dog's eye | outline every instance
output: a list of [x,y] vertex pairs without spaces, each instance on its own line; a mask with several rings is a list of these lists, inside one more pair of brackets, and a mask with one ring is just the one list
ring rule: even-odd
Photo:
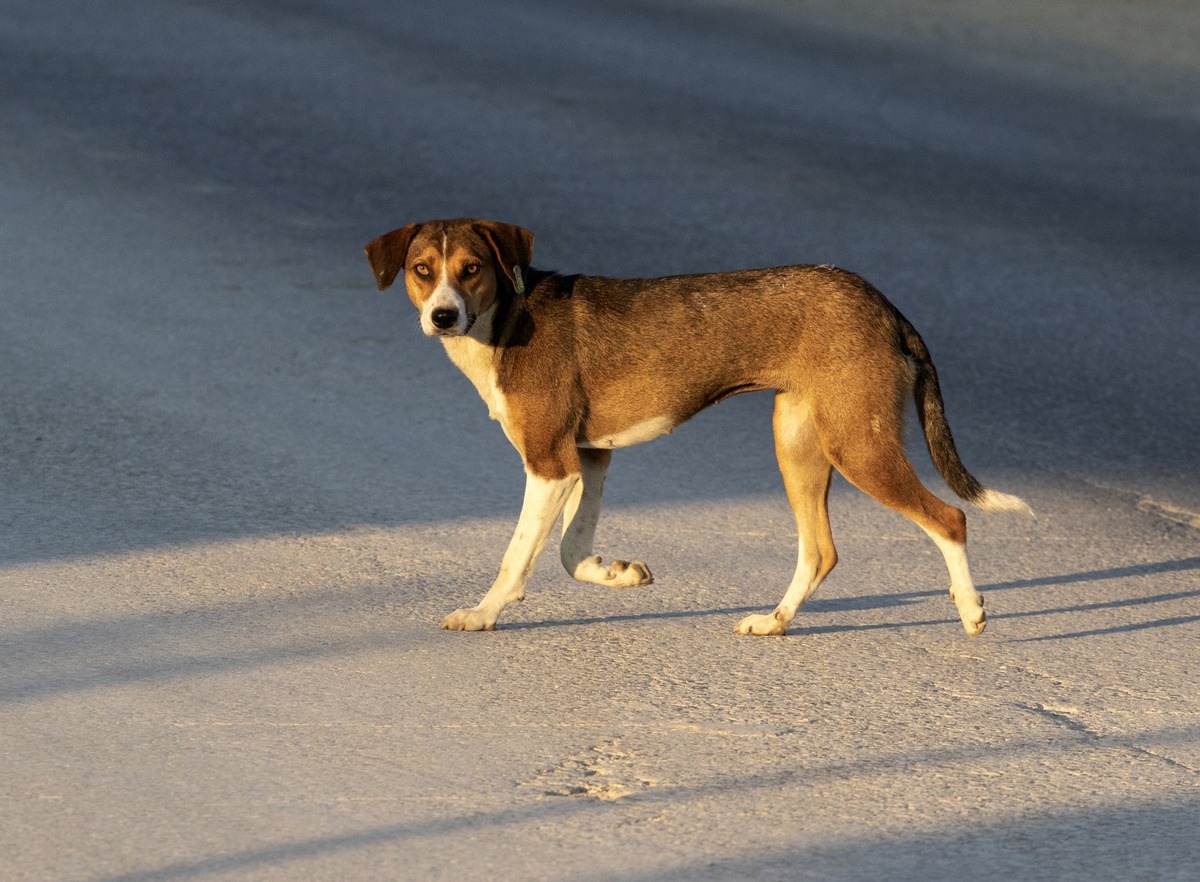
[[413,266],[413,271],[418,275],[424,277],[429,277],[431,274],[430,268],[424,263],[418,263]]
[[477,275],[480,271],[481,267],[479,263],[469,263],[464,268],[464,273],[469,276]]

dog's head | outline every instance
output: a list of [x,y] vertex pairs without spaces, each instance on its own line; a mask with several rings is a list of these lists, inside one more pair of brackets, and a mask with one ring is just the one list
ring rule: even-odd
[[478,316],[487,311],[499,296],[524,290],[523,275],[528,269],[532,254],[533,234],[522,228],[493,221],[462,218],[413,224],[382,235],[368,244],[365,250],[380,290],[388,289],[402,270],[408,295],[421,312],[421,328],[427,336],[461,336],[468,332]]

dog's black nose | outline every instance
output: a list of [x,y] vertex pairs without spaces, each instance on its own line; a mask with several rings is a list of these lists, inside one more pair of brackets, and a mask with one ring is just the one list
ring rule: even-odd
[[431,315],[432,324],[439,330],[445,330],[457,324],[459,314],[456,309],[446,308],[439,308],[434,310]]

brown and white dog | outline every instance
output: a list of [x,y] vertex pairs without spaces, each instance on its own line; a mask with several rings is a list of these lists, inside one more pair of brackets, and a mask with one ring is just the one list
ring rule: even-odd
[[798,565],[783,598],[773,612],[747,616],[735,626],[740,634],[779,635],[838,561],[826,509],[832,466],[851,483],[921,526],[943,553],[951,578],[950,591],[968,636],[981,634],[986,624],[982,598],[973,585],[965,553],[966,527],[963,511],[943,503],[921,484],[903,449],[902,426],[907,399],[912,395],[933,462],[954,493],[982,509],[1030,511],[1021,499],[986,488],[965,470],[952,440],[934,367],[920,334],[876,288],[852,273],[827,266],[796,266],[715,274],[629,280],[563,275],[531,269],[533,234],[519,227],[487,220],[455,219],[409,225],[382,235],[365,247],[380,290],[388,288],[401,272],[425,334],[440,338],[451,360],[468,376],[524,460],[527,482],[520,518],[493,585],[475,608],[456,610],[441,623],[446,630],[491,630],[505,606],[524,597],[526,581],[558,517],[564,513],[560,560],[576,580],[620,588],[650,584],[653,576],[643,562],[603,561],[592,548],[611,451],[662,436],[710,404],[744,391],[775,390],[773,423],[776,454],[799,533]]

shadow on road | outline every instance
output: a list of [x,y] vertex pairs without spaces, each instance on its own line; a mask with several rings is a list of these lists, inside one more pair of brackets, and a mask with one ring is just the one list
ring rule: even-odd
[[[973,880],[1008,882],[1013,879],[1065,882],[1152,877],[1164,880],[1187,880],[1200,861],[1200,840],[1193,834],[1200,823],[1200,807],[1191,800],[1018,814],[984,821],[975,816],[965,828],[899,835],[850,836],[835,842],[681,862],[645,873],[621,872],[621,878],[633,882],[767,878],[790,878],[802,868],[805,877],[850,880],[918,880],[922,882],[961,881],[966,860]],[[505,836],[505,829],[536,825],[540,837],[570,836],[584,815],[588,827],[618,823],[632,811],[663,803],[678,811],[690,801],[716,797],[735,798],[736,792],[757,789],[778,790],[781,799],[795,798],[790,789],[834,776],[868,776],[884,769],[868,766],[795,769],[768,776],[717,777],[700,786],[659,788],[613,803],[582,796],[518,795],[514,807],[383,825],[176,862],[161,867],[102,877],[94,882],[171,882],[292,865],[302,875],[304,861],[399,843],[407,844],[409,854],[435,854],[452,847],[456,837],[469,833],[471,840]],[[926,765],[941,766],[969,757],[973,749],[948,748],[934,756],[898,756],[882,764],[895,770]],[[1044,742],[1015,742],[998,749],[1008,756],[1030,751],[1048,756],[1077,748],[1073,740],[1048,747]],[[610,876],[565,870],[560,878],[584,881]],[[469,853],[455,857],[461,871],[471,872]],[[480,870],[492,865],[494,858],[482,853]],[[528,849],[518,846],[515,853],[527,855]]]
[[[857,624],[803,625],[804,614],[894,608],[916,604],[927,598],[946,596],[944,589],[860,597],[816,598],[806,604],[789,635],[821,634],[945,625],[957,620],[951,615],[945,618],[923,621],[878,622]],[[1200,556],[1186,559],[1011,581],[980,586],[982,592],[1080,583],[1200,570]],[[716,616],[735,616],[764,611],[765,607],[742,606],[735,607],[663,612],[504,624],[497,625],[498,629],[516,630],[595,625],[622,622]],[[999,613],[989,616],[994,620],[1017,619],[1059,614],[1145,606],[1200,597],[1200,589],[1153,595],[1131,597],[1069,606]],[[1020,639],[1024,641],[1062,639],[1177,625],[1200,621],[1200,615],[1187,615],[1065,634],[1049,635]]]

